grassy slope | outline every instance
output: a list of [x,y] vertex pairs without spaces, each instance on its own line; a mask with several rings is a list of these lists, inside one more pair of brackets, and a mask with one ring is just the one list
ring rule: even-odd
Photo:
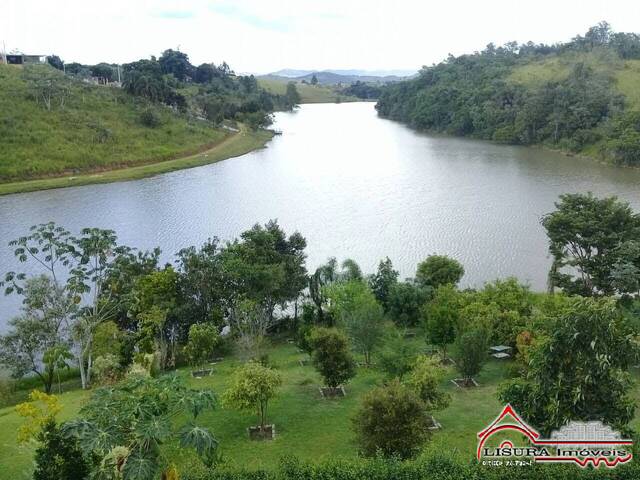
[[[152,106],[162,119],[162,124],[154,129],[142,125],[139,120],[141,112],[150,107],[146,102],[132,97],[117,88],[101,87],[74,82],[64,108],[55,105],[48,111],[31,99],[20,67],[0,66],[0,184],[46,177],[42,182],[31,183],[26,189],[45,188],[98,181],[110,181],[137,177],[206,162],[201,157],[199,161],[175,161],[168,167],[149,166],[128,174],[121,172],[102,175],[92,175],[89,179],[79,180],[50,181],[50,177],[82,174],[169,160],[207,150],[224,141],[228,135],[226,131],[214,128],[207,122],[189,120],[172,112],[168,107]],[[241,154],[263,144],[267,134],[256,135],[246,134],[234,141],[226,140],[221,151],[229,156]],[[22,191],[22,187],[0,186],[3,193]],[[106,132],[109,139],[99,142],[100,132]],[[220,153],[213,160],[224,158]]]
[[615,81],[618,91],[625,96],[628,106],[633,109],[640,109],[640,60],[620,60],[602,52],[595,51],[587,53],[566,53],[560,56],[553,56],[517,67],[510,76],[511,81],[533,87],[537,87],[548,81],[565,79],[575,64],[581,62],[597,71],[608,73],[612,75]]
[[229,135],[212,148],[198,154],[159,162],[93,173],[15,182],[0,184],[0,195],[91,184],[133,180],[181,169],[194,167],[212,163],[229,158],[241,155],[262,147],[271,139],[273,134],[269,131],[259,131],[255,132],[243,130],[239,133]]
[[[302,356],[292,344],[282,344],[270,351],[270,359],[282,373],[284,381],[280,396],[271,403],[269,409],[269,420],[276,424],[277,438],[269,442],[252,442],[247,439],[246,428],[256,422],[255,415],[220,408],[201,417],[200,422],[204,425],[210,427],[220,441],[223,454],[229,464],[252,468],[273,468],[281,456],[292,454],[311,461],[340,457],[354,457],[356,453],[350,422],[358,406],[361,396],[382,380],[382,374],[374,369],[359,368],[357,377],[347,386],[347,397],[339,400],[322,400],[319,393],[320,378],[311,366],[300,367],[298,360]],[[427,448],[456,452],[467,459],[473,456],[477,440],[476,434],[500,412],[501,406],[495,395],[498,383],[506,377],[507,363],[490,361],[477,379],[481,387],[471,390],[460,390],[448,381],[456,375],[453,370],[448,371],[443,386],[452,396],[451,406],[435,415],[444,427],[436,433]],[[0,431],[5,432],[0,441],[0,480],[29,478],[33,447],[17,447],[15,443],[15,431],[20,422],[12,408],[0,410]],[[189,381],[193,386],[211,388],[219,395],[228,384],[231,372],[239,363],[231,357],[217,365],[213,377]],[[61,395],[64,408],[61,419],[71,418],[88,394],[84,392],[74,391]],[[178,466],[186,468],[194,458],[191,452],[179,449],[176,445],[166,445],[165,452]],[[179,375],[188,375],[188,371],[182,370]],[[638,427],[637,417],[631,426]]]
[[[301,103],[335,103],[338,99],[342,102],[362,101],[354,97],[340,95],[333,87],[319,85],[313,86],[308,84],[296,83],[297,89],[301,97]],[[287,82],[273,79],[263,78],[258,78],[259,85],[271,93],[284,95],[286,91]]]

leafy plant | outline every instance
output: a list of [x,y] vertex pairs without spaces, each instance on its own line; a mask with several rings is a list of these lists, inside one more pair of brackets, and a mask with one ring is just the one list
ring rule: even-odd
[[[210,464],[214,461],[218,442],[208,429],[198,426],[195,422],[199,414],[214,407],[216,398],[211,391],[188,389],[180,378],[174,375],[168,375],[157,379],[146,377],[136,377],[130,378],[117,385],[97,389],[89,401],[80,411],[80,418],[65,423],[62,428],[64,433],[77,439],[86,456],[97,459],[92,468],[92,475],[112,475],[114,448],[123,446],[127,448],[118,464],[118,472],[124,480],[144,480],[156,478],[161,470],[167,468],[167,461],[160,446],[171,439],[178,439],[184,448],[193,448],[205,464]],[[181,421],[186,412],[191,419]]]

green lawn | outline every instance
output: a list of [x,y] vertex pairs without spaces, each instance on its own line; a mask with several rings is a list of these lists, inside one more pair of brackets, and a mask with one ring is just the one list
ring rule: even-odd
[[[330,458],[357,456],[350,421],[359,405],[360,397],[384,378],[376,369],[359,368],[357,375],[346,387],[347,398],[332,400],[321,399],[318,388],[322,381],[311,365],[300,366],[298,360],[304,357],[293,344],[283,343],[271,349],[269,357],[272,364],[283,374],[283,386],[279,396],[269,407],[269,421],[276,424],[277,438],[272,441],[249,441],[245,428],[256,423],[255,415],[219,408],[200,416],[200,423],[210,428],[221,443],[222,452],[228,464],[249,468],[273,468],[283,455],[292,455],[315,462]],[[500,413],[502,406],[495,395],[497,386],[507,375],[507,362],[491,361],[486,364],[482,373],[477,377],[480,387],[463,391],[449,381],[456,376],[453,369],[448,370],[443,386],[453,397],[449,407],[435,416],[444,427],[434,434],[426,449],[435,449],[455,453],[466,459],[474,456],[477,439],[475,435]],[[3,433],[0,445],[0,480],[16,480],[29,478],[32,465],[33,448],[16,446],[16,429],[20,422],[12,407],[0,410],[0,429]],[[218,395],[226,388],[232,371],[240,364],[237,359],[230,357],[215,366],[213,377],[192,380],[187,369],[178,371],[196,388],[212,388]],[[85,391],[75,391],[61,394],[61,402],[64,408],[60,416],[61,420],[72,418],[88,395]],[[190,451],[180,449],[175,445],[165,445],[165,451],[168,457],[180,467],[193,469],[193,465],[199,463]],[[637,417],[632,426],[639,427]]]
[[[355,97],[347,96],[339,94],[335,88],[329,86],[304,84],[296,81],[296,86],[301,98],[301,103],[335,103],[338,101],[344,102],[363,101]],[[286,91],[287,81],[285,81],[269,78],[258,78],[259,85],[271,93],[276,94],[284,95]]]

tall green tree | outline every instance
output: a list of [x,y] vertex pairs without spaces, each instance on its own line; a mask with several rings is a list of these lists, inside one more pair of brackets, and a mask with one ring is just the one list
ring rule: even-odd
[[441,351],[442,361],[447,361],[447,347],[456,339],[456,332],[460,323],[460,316],[461,302],[460,293],[450,283],[439,287],[435,292],[433,299],[424,306],[423,311],[423,328],[426,334],[427,342],[438,347]]
[[635,403],[631,395],[632,384],[628,369],[635,361],[638,352],[634,334],[617,307],[615,299],[576,298],[571,300],[570,305],[558,311],[543,334],[539,336],[528,352],[529,363],[524,377],[507,382],[501,386],[499,394],[501,401],[511,403],[523,417],[538,427],[546,434],[572,420],[588,421],[599,420],[619,430],[625,430],[634,416]]
[[293,107],[299,104],[301,100],[301,98],[296,86],[295,82],[291,81],[287,83],[285,95],[287,104]]
[[[270,221],[265,226],[257,225],[241,234],[240,239],[225,246],[221,254],[226,284],[231,287],[236,299],[243,298],[253,300],[261,306],[271,319],[277,305],[284,307],[290,302],[298,298],[307,281],[305,262],[306,239],[296,232],[288,236],[275,221]],[[235,301],[232,297],[231,302]]]
[[418,265],[416,273],[416,282],[423,287],[430,287],[436,290],[439,286],[449,284],[456,286],[464,274],[464,268],[459,262],[446,256],[436,255],[432,255]]
[[620,201],[615,197],[600,199],[590,194],[568,194],[560,196],[560,201],[556,203],[556,210],[543,217],[542,224],[546,230],[549,241],[549,250],[553,258],[552,272],[549,279],[552,287],[558,286],[568,293],[588,296],[636,293],[635,284],[631,282],[632,293],[627,291],[630,282],[617,282],[615,266],[626,264],[635,268],[640,267],[639,249],[628,249],[629,244],[636,241],[640,233],[640,216],[632,211],[628,203]]
[[28,374],[34,374],[42,381],[45,392],[50,394],[55,376],[61,366],[51,355],[50,351],[69,342],[69,323],[76,307],[73,300],[47,276],[41,275],[26,280],[21,290],[24,296],[22,314],[8,322],[8,332],[0,337],[0,363],[10,370],[13,377],[20,378]]
[[389,301],[392,289],[397,283],[399,272],[393,269],[392,261],[387,257],[385,260],[381,260],[378,265],[377,272],[369,278],[369,283],[370,287],[379,303],[384,307],[386,313],[389,311]]

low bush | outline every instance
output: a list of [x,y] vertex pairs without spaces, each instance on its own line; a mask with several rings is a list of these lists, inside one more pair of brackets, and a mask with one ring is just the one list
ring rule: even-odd
[[612,469],[583,469],[573,465],[534,465],[526,467],[492,467],[480,464],[474,460],[465,462],[446,454],[432,453],[413,461],[402,461],[381,458],[345,460],[333,460],[321,463],[312,463],[302,462],[294,458],[284,458],[276,471],[257,470],[253,471],[220,467],[206,471],[182,472],[182,480],[381,480],[396,479],[419,480],[609,480],[634,480],[640,477],[640,465],[635,462]]

